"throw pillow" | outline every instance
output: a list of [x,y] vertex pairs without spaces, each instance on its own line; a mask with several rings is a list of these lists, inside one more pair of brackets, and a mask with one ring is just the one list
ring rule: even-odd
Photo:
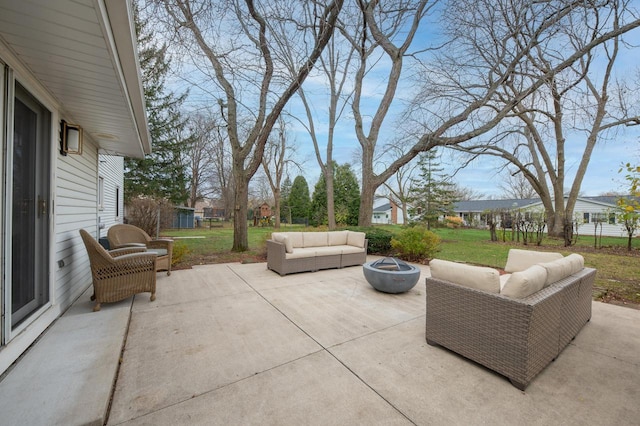
[[533,265],[525,270],[512,273],[502,289],[501,294],[507,297],[520,299],[528,296],[542,289],[545,285],[547,274],[547,270],[543,267],[539,265]]
[[511,273],[525,270],[531,266],[539,263],[548,262],[564,258],[560,253],[552,252],[542,252],[529,250],[515,249],[510,249],[508,255],[505,271]]

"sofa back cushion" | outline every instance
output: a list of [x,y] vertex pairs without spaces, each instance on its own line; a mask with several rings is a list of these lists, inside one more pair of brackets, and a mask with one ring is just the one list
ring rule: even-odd
[[540,265],[546,269],[547,275],[545,287],[551,284],[569,276],[573,273],[572,270],[572,260],[567,257],[550,262],[540,263]]
[[304,247],[303,242],[302,232],[285,232],[281,234],[283,234],[287,236],[290,241],[293,248],[300,248]]
[[367,235],[363,232],[347,231],[348,232],[347,239],[347,245],[356,246],[354,247],[364,248],[365,240]]
[[579,254],[575,253],[573,253],[565,257],[570,260],[571,266],[572,274],[576,273],[580,271],[584,268],[584,257]]
[[328,244],[328,239],[327,232],[303,232],[303,247],[307,248],[310,247],[326,247]]
[[284,244],[286,253],[292,253],[293,251],[293,245],[291,240],[288,236],[288,233],[278,233],[274,232],[273,234],[272,232],[272,240]]
[[547,277],[547,271],[542,265],[534,265],[522,271],[516,272],[511,274],[501,291],[501,294],[508,297],[520,299],[528,296],[542,289],[545,285]]
[[509,252],[507,262],[505,267],[505,271],[510,273],[523,271],[532,266],[539,263],[551,262],[552,261],[563,258],[563,257],[560,253],[550,252],[544,252],[516,249],[510,249]]
[[347,243],[348,231],[344,230],[346,231],[334,231],[328,232],[328,243],[330,246],[343,245],[347,245]]
[[432,278],[450,282],[464,286],[492,293],[500,293],[500,280],[498,271],[492,268],[476,266],[436,259],[432,259],[429,263]]

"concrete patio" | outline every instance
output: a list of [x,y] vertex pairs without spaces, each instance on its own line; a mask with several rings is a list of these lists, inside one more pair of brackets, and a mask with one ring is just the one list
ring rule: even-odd
[[[393,295],[376,292],[364,280],[360,266],[280,277],[261,263],[207,265],[173,272],[170,278],[159,272],[157,300],[151,303],[147,294],[104,307],[101,312],[92,314],[87,292],[36,344],[0,383],[0,424],[83,424],[136,425],[219,424],[223,425],[380,424],[460,425],[495,424],[632,425],[640,420],[640,311],[594,302],[592,319],[564,352],[521,393],[507,379],[439,347],[428,346],[425,341],[425,266],[419,284],[407,294]],[[112,404],[108,410],[110,389],[117,374]],[[122,360],[118,373],[118,361],[124,340]],[[64,372],[53,377],[52,370]]]

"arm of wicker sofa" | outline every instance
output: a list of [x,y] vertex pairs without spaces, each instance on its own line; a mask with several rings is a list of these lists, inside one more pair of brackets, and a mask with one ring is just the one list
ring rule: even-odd
[[514,386],[523,390],[533,378],[558,355],[559,326],[562,303],[560,289],[548,287],[524,299],[517,300],[439,280],[426,278],[426,338],[428,343],[440,345],[476,362],[509,378]]
[[286,252],[284,243],[278,242],[271,240],[267,240],[267,265],[268,269],[275,271],[281,275],[285,275],[286,273],[284,265]]

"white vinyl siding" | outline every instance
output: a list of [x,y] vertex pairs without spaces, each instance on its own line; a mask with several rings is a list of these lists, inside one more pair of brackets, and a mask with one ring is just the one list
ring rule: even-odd
[[[85,229],[96,238],[97,234],[97,149],[86,136],[82,155],[74,155],[62,156],[58,154],[55,209],[55,253],[54,257],[55,283],[55,303],[60,305],[61,310],[66,309],[91,283],[91,277],[88,258],[84,245],[79,234],[79,229]],[[60,261],[64,262],[64,266],[59,266]]]
[[99,175],[103,177],[103,199],[102,208],[99,213],[99,222],[101,227],[100,236],[105,238],[108,228],[117,223],[122,223],[123,196],[124,176],[124,158],[117,156],[99,154]]

